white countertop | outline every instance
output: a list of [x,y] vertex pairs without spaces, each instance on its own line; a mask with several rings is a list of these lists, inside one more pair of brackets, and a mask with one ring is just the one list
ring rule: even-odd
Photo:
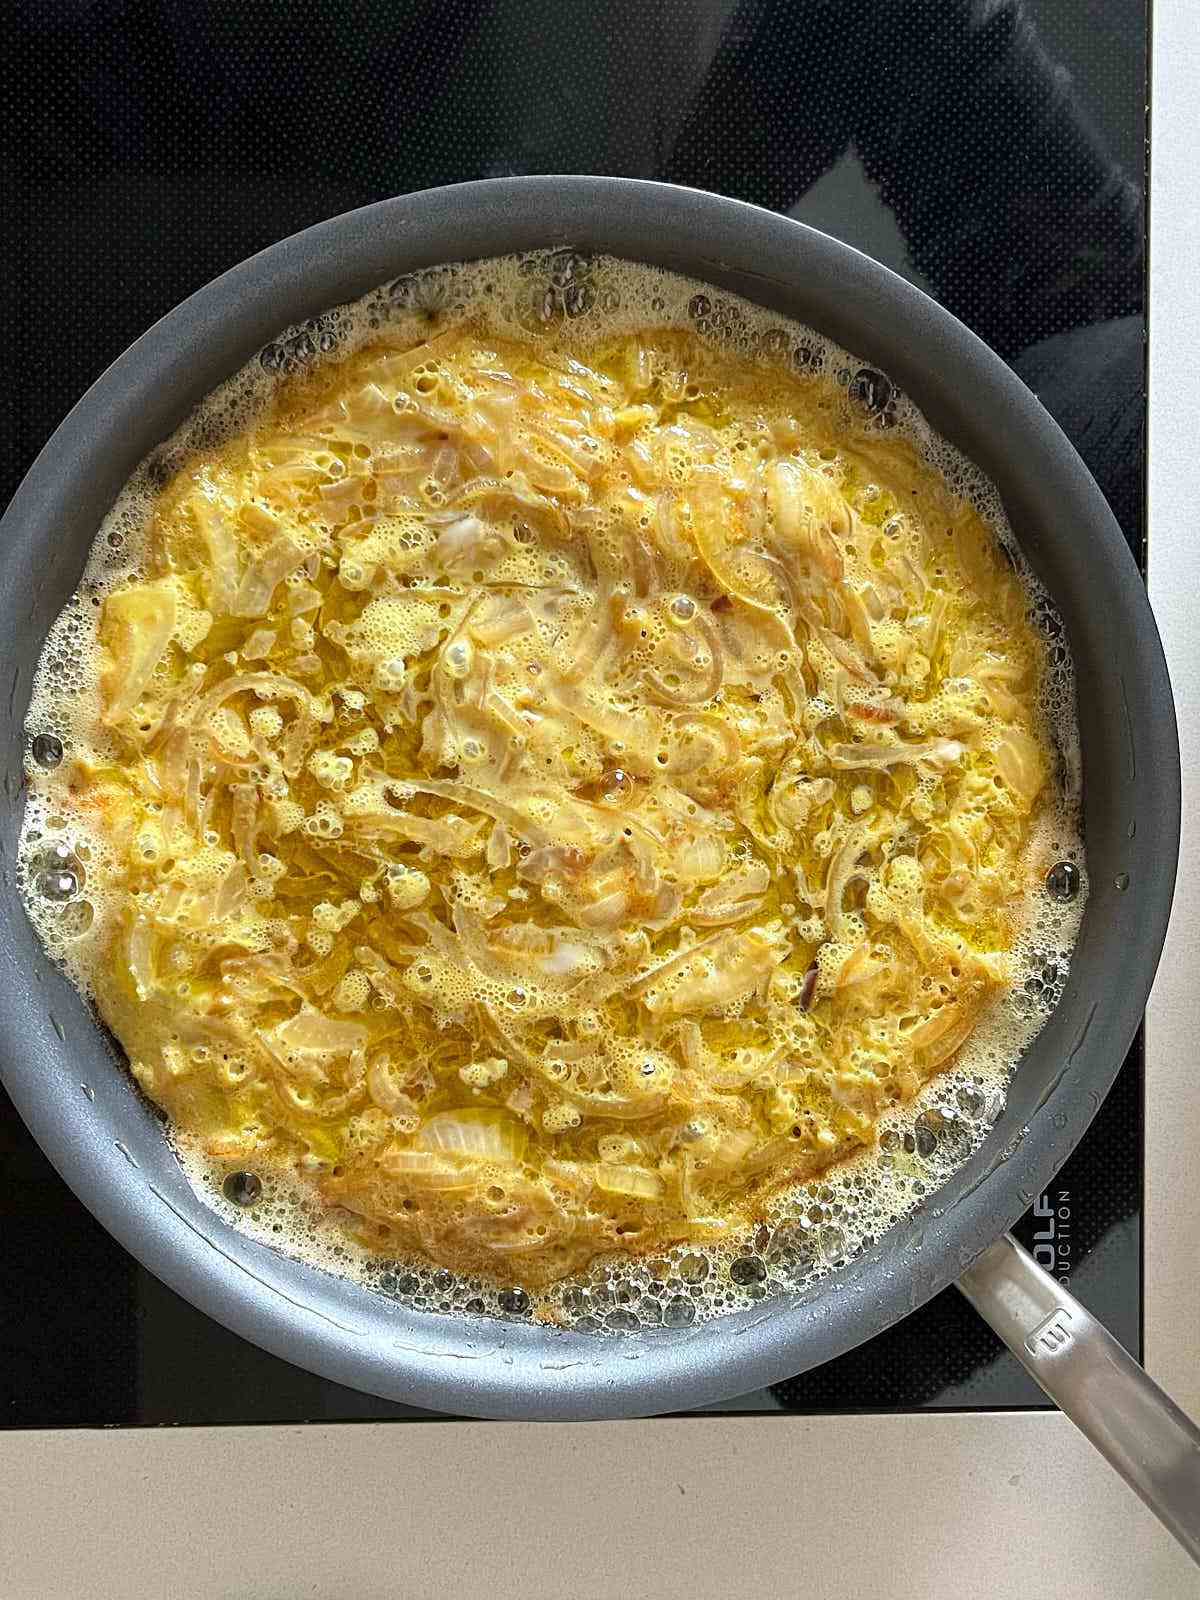
[[[1037,1594],[1040,1600],[1168,1600],[1198,1592],[1200,1575],[1067,1420],[1055,1413],[704,1418],[584,1425],[471,1423],[8,1433],[0,1437],[0,1589],[3,1600],[235,1596],[242,1599],[489,1596],[489,1600],[687,1595],[693,1600],[772,1594],[945,1597]],[[1147,1067],[1146,1346],[1149,1369],[1194,1416],[1200,1416],[1200,1318],[1197,1047],[1200,1031],[1200,539],[1194,495],[1200,401],[1200,212],[1194,198],[1197,159],[1194,84],[1200,80],[1200,10],[1189,0],[1158,0],[1153,37],[1150,428],[1150,586],[1174,679],[1184,763],[1184,841],[1173,922],[1149,1014]]]

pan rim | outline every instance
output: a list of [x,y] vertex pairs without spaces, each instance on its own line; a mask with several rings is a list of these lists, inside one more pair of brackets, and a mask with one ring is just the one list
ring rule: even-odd
[[[230,375],[276,332],[414,266],[504,252],[512,246],[452,250],[447,242],[502,239],[524,229],[525,245],[583,244],[681,269],[770,305],[796,299],[800,272],[838,295],[862,329],[893,327],[923,346],[918,359],[879,360],[947,436],[989,472],[991,464],[960,440],[992,404],[1026,457],[1008,474],[1035,494],[1039,470],[1089,543],[1096,607],[1112,624],[1127,715],[1130,796],[1140,831],[1128,848],[1133,892],[1102,896],[1101,911],[1117,920],[1105,937],[1127,949],[1122,991],[1098,997],[1071,1031],[1056,1027],[1064,1070],[1001,1165],[993,1161],[1013,1133],[1004,1123],[939,1197],[959,1189],[940,1214],[889,1231],[886,1241],[808,1290],[708,1324],[617,1341],[505,1323],[476,1324],[409,1311],[259,1246],[221,1223],[144,1140],[115,1145],[101,1112],[79,1094],[77,1062],[105,1049],[75,993],[43,958],[12,890],[0,952],[8,980],[0,994],[0,1075],[35,1137],[78,1197],[144,1266],[221,1323],[285,1359],[367,1392],[464,1415],[591,1418],[687,1409],[803,1371],[870,1337],[944,1288],[1040,1193],[1079,1139],[1116,1074],[1142,1014],[1168,921],[1179,835],[1180,763],[1166,666],[1141,579],[1103,497],[1065,437],[999,357],[921,291],[857,251],[795,221],[719,196],[636,179],[551,176],[488,180],[377,202],[292,235],[212,281],[158,321],[91,386],[38,456],[4,517],[0,551],[0,604],[9,609],[33,584],[33,605],[73,561],[76,579],[91,536],[47,557],[53,531],[70,524],[80,499],[109,504],[143,450],[125,466],[120,431],[173,395],[178,415],[160,409],[156,440],[165,438],[217,378],[188,400],[187,367]],[[956,400],[961,428],[947,427],[921,391],[921,364],[970,379]],[[9,698],[6,761],[19,777],[31,661],[17,659]],[[815,324],[859,357],[874,359],[889,335],[856,340],[827,321]],[[110,1102],[117,1120],[138,1104],[128,1081]],[[635,253],[600,242],[639,234],[650,247]],[[139,1105],[139,1118],[174,1167],[167,1143]],[[50,1003],[71,1027],[65,1042],[48,1021]],[[20,816],[19,789],[2,826]]]

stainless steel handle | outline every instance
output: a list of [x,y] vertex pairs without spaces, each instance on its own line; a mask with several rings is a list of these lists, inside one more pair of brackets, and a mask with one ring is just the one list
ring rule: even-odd
[[1200,1565],[1200,1431],[1101,1324],[1011,1237],[1006,1234],[979,1257],[958,1282],[958,1287],[1060,1409],[1086,1435]]

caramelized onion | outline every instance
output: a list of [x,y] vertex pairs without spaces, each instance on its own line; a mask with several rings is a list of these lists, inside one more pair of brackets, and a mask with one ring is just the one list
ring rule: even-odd
[[720,690],[724,672],[723,651],[717,631],[709,619],[697,610],[695,619],[696,627],[703,635],[711,657],[704,678],[692,693],[686,693],[668,688],[654,669],[648,668],[643,671],[643,681],[654,698],[664,705],[680,709],[685,709],[714,699]]

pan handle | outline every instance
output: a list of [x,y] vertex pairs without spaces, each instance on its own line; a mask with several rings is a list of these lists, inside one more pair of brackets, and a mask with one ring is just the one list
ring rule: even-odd
[[1009,1234],[990,1246],[958,1281],[958,1287],[1063,1413],[1075,1423],[1200,1565],[1200,1431],[1138,1364],[1117,1340]]

